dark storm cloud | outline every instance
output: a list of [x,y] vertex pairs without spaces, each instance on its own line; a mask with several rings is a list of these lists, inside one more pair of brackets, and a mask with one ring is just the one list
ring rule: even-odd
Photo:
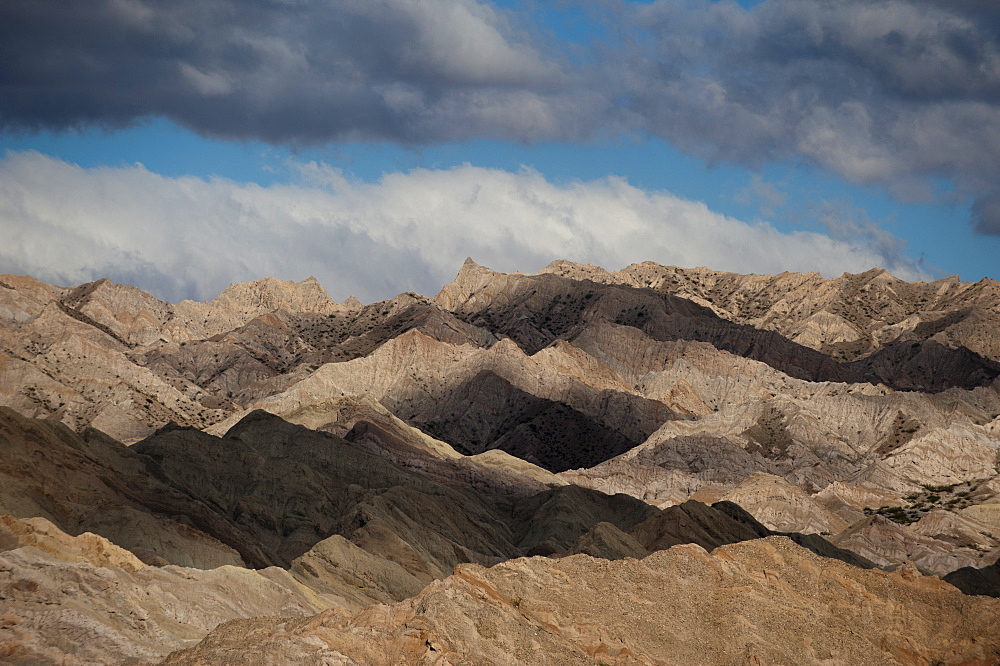
[[[1000,177],[1000,13],[994,3],[923,0],[769,0],[747,11],[732,3],[659,1],[640,8],[629,6],[622,15],[626,31],[646,33],[651,38],[624,54],[620,67],[629,67],[646,86],[632,90],[627,104],[643,127],[709,159],[753,165],[776,160],[804,158],[855,183],[885,185],[901,200],[930,200],[935,196],[931,178],[944,178],[956,183],[958,197],[985,197]],[[1000,227],[980,222],[975,228],[984,233],[998,233]],[[984,199],[976,209],[993,208]]]
[[10,0],[0,4],[0,118],[8,127],[35,129],[98,123],[116,126],[146,116],[167,116],[203,134],[229,138],[257,138],[272,142],[306,143],[350,139],[383,139],[418,142],[486,135],[525,140],[557,137],[574,128],[574,117],[588,112],[579,93],[568,94],[572,78],[561,65],[538,51],[504,12],[472,0],[300,0],[79,0]]
[[972,217],[975,230],[983,234],[996,235],[1000,236],[1000,192],[995,192],[981,196],[974,204],[972,208]]
[[747,10],[730,1],[674,0],[640,3],[593,0],[590,7],[601,14],[610,37],[602,45],[561,45],[530,26],[531,17],[472,0],[7,0],[0,4],[0,124],[9,129],[57,129],[90,124],[117,126],[148,116],[166,116],[208,136],[296,144],[351,140],[388,140],[414,144],[485,137],[530,141],[587,139],[624,132],[652,133],[706,158],[754,166],[781,160],[805,160],[855,183],[884,186],[902,201],[935,200],[935,178],[953,182],[955,200],[983,199],[976,207],[976,228],[986,234],[1000,231],[987,214],[1000,176],[1000,8],[991,0],[766,0]]

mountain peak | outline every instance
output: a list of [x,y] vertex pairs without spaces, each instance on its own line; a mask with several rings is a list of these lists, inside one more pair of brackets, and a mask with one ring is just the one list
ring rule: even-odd
[[211,301],[211,305],[227,307],[246,312],[261,314],[281,309],[292,311],[315,312],[327,312],[335,309],[335,304],[320,283],[313,276],[301,282],[284,281],[273,277],[267,277],[256,281],[232,284]]
[[458,303],[465,301],[469,296],[490,283],[494,276],[501,275],[490,269],[482,266],[469,257],[465,261],[455,278],[452,282],[444,286],[438,294],[432,300],[445,309],[449,309]]
[[353,295],[351,295],[344,301],[340,305],[345,309],[351,311],[359,310],[364,307],[363,303]]
[[902,281],[885,269],[878,266],[863,272],[854,274],[854,273],[845,272],[841,277],[845,279],[856,278],[862,278],[868,282],[876,281],[881,283],[898,282]]
[[552,274],[573,279],[588,279],[596,281],[603,281],[600,279],[608,275],[608,271],[598,266],[591,264],[578,263],[565,260],[556,260],[549,263],[539,274]]

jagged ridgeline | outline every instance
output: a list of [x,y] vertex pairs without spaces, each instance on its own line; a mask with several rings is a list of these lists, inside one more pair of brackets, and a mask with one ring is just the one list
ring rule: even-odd
[[614,272],[558,261],[536,275],[496,273],[469,260],[434,298],[408,293],[380,303],[334,302],[314,278],[298,283],[269,279],[231,286],[211,302],[166,303],[137,288],[104,280],[75,287],[52,286],[27,277],[0,275],[0,661],[15,663],[251,663],[535,663],[539,653],[551,663],[996,663],[1000,658],[999,602],[1000,581],[1000,285],[994,281],[907,283],[879,270],[827,280],[817,274],[743,275],[642,263]]

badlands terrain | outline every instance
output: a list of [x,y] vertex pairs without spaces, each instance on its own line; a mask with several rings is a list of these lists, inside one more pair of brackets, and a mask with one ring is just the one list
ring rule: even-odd
[[536,275],[498,273],[469,261],[433,299],[409,292],[380,303],[334,302],[314,278],[298,283],[269,279],[231,286],[211,302],[166,303],[135,287],[102,281],[64,288],[21,276],[0,275],[0,662],[20,664],[166,663],[171,664],[1000,664],[1000,282],[903,282],[881,269],[829,279],[816,274],[742,275],[641,263],[616,271],[557,261]]

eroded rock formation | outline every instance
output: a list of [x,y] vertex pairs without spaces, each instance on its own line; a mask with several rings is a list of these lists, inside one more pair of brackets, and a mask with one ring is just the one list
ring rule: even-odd
[[[297,283],[270,279],[230,287],[211,302],[168,304],[134,287],[103,281],[63,288],[16,276],[0,276],[0,515],[0,597],[0,657],[15,662],[85,663],[170,657],[170,663],[241,663],[252,652],[280,662],[373,663],[518,663],[542,650],[551,663],[670,663],[711,653],[711,663],[997,663],[995,608],[925,574],[939,574],[970,594],[995,594],[1000,532],[1000,293],[995,281],[907,283],[879,270],[827,280],[816,274],[749,276],[638,263],[616,272],[559,261],[536,275],[496,273],[469,260],[433,300],[410,292],[380,303],[334,302],[313,278]],[[597,592],[609,600],[602,609],[582,601]],[[738,610],[741,623],[722,626],[718,619]],[[141,590],[172,590],[149,600]]]

